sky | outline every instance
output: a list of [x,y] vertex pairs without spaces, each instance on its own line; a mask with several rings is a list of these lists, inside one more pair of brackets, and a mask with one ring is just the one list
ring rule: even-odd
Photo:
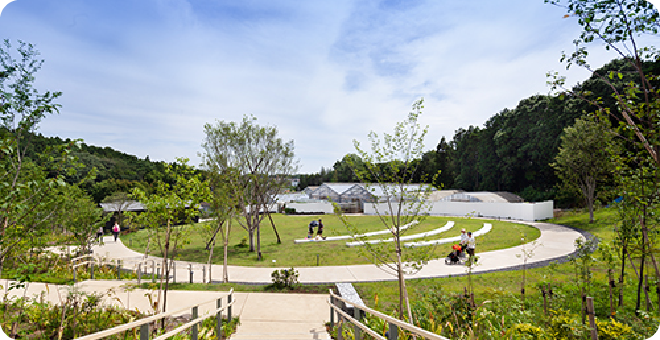
[[[520,100],[536,94],[548,94],[546,72],[557,71],[567,76],[569,85],[587,79],[588,71],[574,67],[567,72],[559,60],[563,51],[572,51],[580,30],[575,17],[564,18],[565,9],[536,0],[437,0],[327,1],[247,0],[233,1],[139,0],[88,1],[80,0],[16,0],[7,4],[0,14],[0,38],[35,44],[45,62],[36,76],[35,87],[41,92],[62,91],[60,113],[43,119],[39,130],[43,135],[83,139],[86,144],[112,148],[142,158],[171,162],[178,157],[190,157],[192,165],[200,164],[205,123],[241,121],[244,115],[253,115],[259,124],[276,126],[283,141],[293,140],[300,173],[315,173],[332,166],[346,154],[355,152],[354,140],[367,144],[369,132],[392,132],[396,123],[405,119],[413,102],[423,97],[425,106],[419,120],[430,128],[425,140],[426,150],[433,150],[443,136],[450,141],[457,129],[483,125],[490,117],[506,108],[513,109]],[[617,56],[596,42],[590,47],[590,64],[597,68]]]

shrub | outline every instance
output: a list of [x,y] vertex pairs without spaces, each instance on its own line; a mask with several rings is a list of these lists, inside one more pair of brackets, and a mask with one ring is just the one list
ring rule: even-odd
[[272,279],[272,283],[270,286],[271,288],[280,290],[285,288],[292,289],[299,284],[298,280],[299,274],[295,269],[291,268],[287,269],[274,270],[271,275]]

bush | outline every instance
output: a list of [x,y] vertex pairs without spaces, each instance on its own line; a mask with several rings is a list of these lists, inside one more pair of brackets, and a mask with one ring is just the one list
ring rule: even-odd
[[299,275],[296,269],[291,268],[287,269],[274,270],[271,275],[272,279],[272,283],[269,287],[279,290],[287,288],[290,289],[294,289],[299,283],[298,281]]
[[296,209],[294,208],[285,208],[284,211],[285,214],[294,214],[296,213]]

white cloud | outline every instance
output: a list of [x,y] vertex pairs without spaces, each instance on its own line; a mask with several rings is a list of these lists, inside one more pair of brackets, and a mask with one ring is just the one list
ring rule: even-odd
[[5,8],[6,5],[12,1],[10,0],[0,0],[0,13],[2,13],[2,9]]
[[[47,63],[38,75],[38,89],[64,91],[62,115],[46,119],[41,126],[43,134],[85,139],[86,143],[111,147],[142,157],[171,161],[180,156],[190,157],[196,165],[205,122],[240,120],[244,114],[254,114],[261,124],[277,125],[283,139],[293,139],[303,172],[316,172],[354,151],[352,139],[364,142],[369,131],[388,132],[405,117],[413,101],[424,95],[427,105],[420,122],[431,125],[426,147],[433,150],[442,135],[451,140],[455,129],[482,124],[494,114],[535,93],[546,93],[545,72],[564,69],[558,61],[562,50],[570,50],[580,28],[570,19],[562,19],[564,11],[539,1],[519,0],[503,2],[481,1],[479,8],[464,2],[441,1],[406,2],[404,6],[374,1],[336,1],[330,2],[262,1],[226,2],[170,0],[104,2],[23,0],[12,3],[0,16],[0,28],[8,38],[36,43]],[[613,56],[594,53],[594,66],[599,66]],[[583,80],[588,73],[571,70],[569,81]]]

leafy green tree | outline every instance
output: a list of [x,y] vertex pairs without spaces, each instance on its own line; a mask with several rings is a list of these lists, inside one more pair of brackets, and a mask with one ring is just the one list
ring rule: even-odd
[[135,202],[126,191],[118,191],[104,198],[102,202],[105,203],[111,203],[113,209],[117,214],[116,218],[116,222],[122,225],[123,223],[123,214],[128,208],[131,203]]
[[[404,274],[418,271],[433,255],[428,247],[410,248],[402,249],[401,238],[405,233],[415,229],[415,221],[420,222],[424,219],[424,213],[430,209],[429,202],[425,199],[432,189],[429,185],[411,183],[416,170],[414,166],[419,164],[416,160],[422,157],[425,137],[429,126],[422,129],[417,122],[423,107],[423,98],[414,102],[412,106],[413,111],[408,114],[408,118],[396,125],[393,134],[383,133],[382,141],[376,133],[372,132],[368,135],[372,151],[365,150],[354,140],[355,147],[363,165],[353,163],[351,164],[357,178],[362,182],[375,182],[366,186],[374,196],[373,202],[381,221],[392,233],[394,252],[384,243],[374,243],[366,242],[358,248],[375,261],[377,265],[385,267],[396,273],[399,284],[399,317],[403,319],[404,305],[408,312],[410,322],[412,318],[405,282]],[[342,216],[342,222],[353,235],[359,235],[364,233]],[[377,203],[381,201],[385,202],[387,209],[383,211],[379,210]],[[411,228],[401,229],[405,224],[411,224]],[[438,174],[434,174],[432,182]]]
[[89,246],[94,238],[99,226],[103,226],[110,217],[110,215],[103,216],[103,209],[99,207],[88,195],[76,185],[67,185],[61,189],[62,200],[59,206],[61,213],[60,223],[79,247],[81,253],[85,253],[89,250]]
[[[273,197],[279,193],[283,188],[288,187],[290,176],[296,172],[297,166],[294,161],[293,141],[285,142],[279,137],[277,128],[273,126],[263,126],[256,124],[256,118],[245,116],[241,123],[217,121],[214,125],[207,123],[204,128],[206,136],[203,143],[205,164],[222,173],[229,171],[236,171],[238,175],[233,178],[236,182],[232,184],[232,188],[239,190],[236,194],[240,213],[246,222],[240,225],[248,232],[250,253],[256,251],[258,260],[262,259],[260,244],[260,225],[265,215],[259,212],[263,210],[267,210]],[[254,240],[256,232],[256,249]]]
[[[545,0],[545,2],[564,7],[569,11],[566,17],[575,16],[582,30],[578,38],[574,39],[575,51],[569,55],[563,54],[562,58],[567,64],[567,68],[573,65],[577,65],[590,71],[608,87],[614,100],[612,104],[588,92],[570,92],[598,107],[598,112],[602,118],[618,121],[617,134],[634,145],[632,149],[628,147],[618,167],[619,180],[623,183],[627,198],[624,206],[642,213],[632,222],[640,226],[642,243],[642,258],[640,263],[638,293],[641,289],[645,255],[649,255],[655,268],[657,287],[660,291],[660,272],[649,239],[649,227],[658,227],[658,222],[653,213],[660,204],[658,194],[660,190],[660,119],[660,80],[658,71],[649,71],[645,64],[647,61],[657,66],[660,56],[653,46],[639,46],[638,37],[646,34],[657,35],[660,28],[658,21],[660,15],[650,2],[643,0]],[[633,71],[637,81],[629,81],[623,89],[617,87],[616,81],[625,79],[627,73],[611,71],[606,73],[593,70],[587,61],[588,51],[586,46],[595,41],[603,43],[606,49],[614,51]],[[564,90],[565,78],[555,73],[550,73],[550,82],[554,89]],[[627,220],[625,213],[621,220]]]
[[178,158],[177,162],[165,168],[168,176],[175,178],[175,182],[171,184],[163,181],[158,181],[152,193],[148,193],[139,188],[133,189],[132,197],[143,204],[147,211],[140,214],[129,214],[132,220],[139,224],[148,226],[156,240],[163,258],[162,266],[165,276],[163,304],[160,304],[163,287],[163,279],[161,276],[158,297],[158,306],[162,306],[162,311],[165,311],[169,286],[169,274],[178,250],[183,244],[187,238],[187,229],[176,225],[182,223],[190,223],[194,217],[199,215],[198,207],[201,202],[207,200],[210,194],[210,188],[200,180],[200,175],[195,173],[194,169],[187,165],[188,158]]
[[[33,45],[19,41],[16,50],[18,57],[13,56],[10,51],[12,47],[9,41],[5,40],[4,45],[0,50],[0,121],[0,193],[0,274],[5,259],[10,251],[38,229],[47,226],[46,222],[50,216],[48,209],[53,205],[56,195],[50,194],[53,189],[64,184],[62,171],[51,176],[37,166],[33,161],[25,156],[31,141],[30,132],[36,129],[40,121],[48,115],[58,111],[60,105],[54,102],[62,94],[58,92],[40,94],[33,86],[35,74],[41,67],[44,61],[38,58],[39,53]],[[64,163],[70,160],[69,155],[71,144],[66,148],[61,148],[55,169],[62,169]]]
[[561,146],[552,166],[557,172],[558,177],[569,187],[576,188],[583,196],[590,215],[590,223],[594,223],[594,205],[598,196],[597,186],[605,180],[615,170],[615,165],[611,160],[610,155],[619,153],[617,146],[614,142],[614,134],[605,123],[586,118],[581,118],[572,126],[566,128],[561,138]]

